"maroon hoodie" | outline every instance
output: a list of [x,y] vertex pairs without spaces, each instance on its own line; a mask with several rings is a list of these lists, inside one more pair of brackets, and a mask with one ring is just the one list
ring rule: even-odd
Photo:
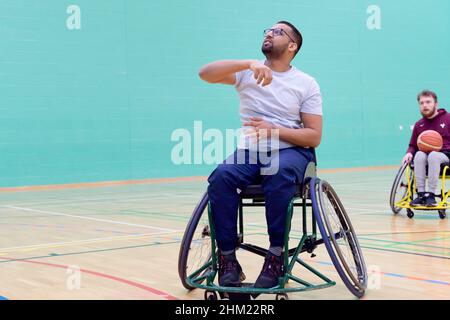
[[412,134],[407,153],[411,153],[414,155],[418,150],[417,143],[417,139],[419,135],[423,132],[427,130],[432,130],[436,131],[440,133],[443,139],[443,147],[441,151],[442,152],[450,153],[450,114],[444,109],[438,109],[438,115],[432,119],[428,119],[424,117],[415,123]]

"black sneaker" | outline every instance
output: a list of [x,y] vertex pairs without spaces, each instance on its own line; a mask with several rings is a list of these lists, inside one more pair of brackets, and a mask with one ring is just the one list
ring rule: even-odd
[[244,279],[245,279],[245,275],[243,274],[242,269],[236,258],[235,252],[231,254],[225,255],[219,253],[218,258],[219,266],[218,273],[219,285],[227,287],[228,286],[239,286]]
[[425,205],[428,207],[432,207],[437,206],[437,201],[436,203],[435,197],[436,195],[432,193],[427,193],[426,196],[427,194],[425,201]]
[[283,277],[285,273],[285,269],[283,261],[283,255],[277,256],[269,252],[268,253],[265,258],[265,261],[262,270],[255,283],[253,288],[271,288],[277,286],[279,283],[279,277]]
[[410,202],[410,205],[413,206],[424,206],[426,205],[426,201],[427,197],[425,192],[419,192],[418,191],[417,198]]

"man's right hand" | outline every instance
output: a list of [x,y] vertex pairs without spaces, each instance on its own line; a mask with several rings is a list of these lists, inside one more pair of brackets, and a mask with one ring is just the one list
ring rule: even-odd
[[262,63],[258,61],[255,61],[250,64],[250,68],[249,69],[253,72],[255,80],[258,85],[262,83],[263,87],[270,84],[272,81],[272,70],[268,67]]
[[410,153],[407,153],[404,157],[402,161],[402,164],[409,163],[412,161],[413,157],[414,156]]

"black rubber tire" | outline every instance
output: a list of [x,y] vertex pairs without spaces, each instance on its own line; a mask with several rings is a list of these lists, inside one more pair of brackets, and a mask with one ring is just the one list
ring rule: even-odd
[[[310,182],[310,193],[313,211],[315,217],[325,245],[332,261],[339,275],[350,292],[357,297],[360,298],[364,295],[367,284],[367,270],[360,246],[355,231],[341,202],[336,193],[330,184],[317,178],[312,178]],[[344,239],[348,239],[348,246],[351,251],[352,259],[355,264],[356,274],[352,270],[344,256],[335,236],[328,214],[325,214],[325,198],[333,205],[334,213],[338,218],[340,227],[340,231],[345,233]]]
[[407,209],[407,217],[411,219],[414,217],[414,213],[413,210],[409,209]]
[[[191,286],[186,281],[188,276],[187,272],[189,255],[194,234],[195,234],[200,220],[203,217],[207,216],[207,207],[209,199],[207,191],[206,191],[194,210],[192,215],[187,225],[183,238],[181,242],[178,260],[178,271],[180,279],[183,285],[186,289],[191,290],[195,288]],[[204,241],[210,241],[210,238],[208,237],[209,225],[201,226],[203,228],[202,235],[209,238]],[[211,259],[211,252],[203,261],[198,264],[202,265],[207,262]],[[205,230],[206,226],[208,229]],[[209,271],[207,269],[205,272]]]
[[218,296],[216,292],[214,291],[208,291],[207,289],[204,293],[204,300],[213,301],[214,301],[218,300]]
[[438,210],[440,219],[445,219],[446,217],[446,210]]
[[404,177],[406,169],[407,168],[409,164],[405,163],[399,169],[394,180],[393,184],[391,188],[390,197],[390,205],[391,209],[394,214],[397,214],[403,209],[395,206],[395,197],[399,191],[399,188],[404,188],[404,192],[402,196],[402,199],[406,194],[408,190],[408,186],[404,185],[403,181],[402,181]]
[[281,294],[276,294],[276,300],[278,301],[285,300],[289,300],[289,296],[285,293],[279,293]]

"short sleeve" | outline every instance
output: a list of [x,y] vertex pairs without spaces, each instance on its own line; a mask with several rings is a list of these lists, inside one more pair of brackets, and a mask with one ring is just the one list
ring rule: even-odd
[[235,85],[236,88],[238,88],[242,81],[242,79],[246,70],[241,70],[243,71],[236,72],[235,75],[236,80]]
[[300,112],[305,113],[317,115],[322,115],[322,97],[318,83],[313,79],[311,82],[310,87],[306,95],[306,96],[301,105]]

